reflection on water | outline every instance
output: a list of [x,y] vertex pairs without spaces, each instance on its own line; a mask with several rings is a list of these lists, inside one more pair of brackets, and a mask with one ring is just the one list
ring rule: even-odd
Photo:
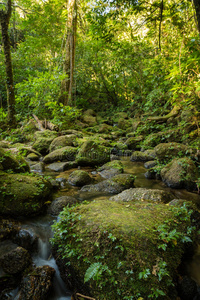
[[164,190],[169,192],[173,194],[176,199],[183,199],[195,202],[196,204],[200,206],[200,195],[193,193],[189,192],[185,189],[172,189],[168,187],[160,180],[151,179],[146,179],[144,174],[145,174],[147,170],[144,166],[144,162],[131,162],[129,158],[124,157],[123,156],[122,161],[125,167],[124,170],[125,173],[129,173],[135,175],[136,177],[135,182],[134,184],[136,188],[140,188],[159,189]]

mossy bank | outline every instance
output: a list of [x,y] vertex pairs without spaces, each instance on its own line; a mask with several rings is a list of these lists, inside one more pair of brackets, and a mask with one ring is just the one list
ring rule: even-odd
[[194,227],[191,222],[191,216],[192,212],[185,203],[181,206],[177,206],[140,201],[125,203],[106,200],[97,200],[90,203],[82,204],[73,208],[65,208],[61,214],[59,221],[53,226],[54,230],[54,236],[52,242],[57,250],[57,255],[62,257],[66,264],[65,271],[68,275],[68,281],[76,290],[80,291],[81,287],[87,290],[88,294],[100,300],[133,299],[176,299],[177,294],[174,284],[177,275],[176,271],[181,261],[182,256],[184,252],[185,245],[192,242],[192,236],[195,232]]

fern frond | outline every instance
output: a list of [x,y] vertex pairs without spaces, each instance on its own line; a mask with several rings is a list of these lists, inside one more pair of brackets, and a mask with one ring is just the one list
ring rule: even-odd
[[84,278],[84,283],[88,282],[88,281],[96,275],[97,275],[99,271],[102,267],[102,263],[98,262],[96,263],[91,264],[89,268],[86,271]]

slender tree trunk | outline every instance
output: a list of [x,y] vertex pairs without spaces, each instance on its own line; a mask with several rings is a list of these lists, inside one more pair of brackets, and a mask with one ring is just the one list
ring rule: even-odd
[[161,52],[161,37],[162,25],[163,13],[164,5],[163,0],[161,1],[160,10],[160,16],[159,31],[159,49]]
[[63,70],[67,77],[62,83],[61,86],[61,99],[60,97],[61,102],[65,105],[72,105],[73,99],[73,80],[75,61],[75,50],[76,42],[77,20],[77,11],[76,0],[68,0],[68,8],[67,6],[68,14],[68,18],[66,26],[67,28],[67,34],[65,47],[64,52],[64,57]]
[[196,15],[196,20],[197,28],[199,32],[200,35],[200,1],[198,0],[193,0],[193,4],[195,9]]
[[9,36],[8,33],[8,28],[11,15],[11,0],[8,0],[6,10],[0,10],[0,19],[2,35],[3,46],[5,59],[6,75],[7,98],[8,112],[8,122],[12,127],[16,125],[15,112],[15,98],[14,89],[13,74],[11,57],[10,42]]

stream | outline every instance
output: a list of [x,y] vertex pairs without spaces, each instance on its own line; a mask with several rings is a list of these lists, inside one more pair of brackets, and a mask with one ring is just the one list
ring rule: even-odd
[[[53,257],[51,253],[49,241],[52,236],[51,226],[56,218],[48,214],[45,215],[22,221],[22,228],[25,229],[34,234],[38,237],[38,248],[37,255],[34,253],[33,260],[36,266],[41,266],[48,265],[52,267],[56,270],[56,274],[54,277],[54,286],[51,295],[47,300],[71,300],[71,294],[66,287],[60,276],[60,273]],[[124,165],[124,173],[132,174],[136,176],[134,187],[139,187],[153,189],[159,189],[166,190],[172,193],[175,199],[186,199],[200,204],[200,197],[198,194],[187,192],[189,191],[183,189],[179,190],[171,189],[165,186],[163,182],[159,180],[152,180],[146,179],[144,174],[148,170],[144,168],[144,164],[140,162],[131,162],[129,157],[124,157],[120,160]],[[83,193],[79,193],[79,188],[70,186],[66,182],[56,194],[56,198],[65,195],[75,197],[79,202],[86,199],[90,200],[95,199],[108,199],[112,195]],[[193,257],[188,260],[187,265],[188,275],[195,280],[198,285],[200,285],[200,247],[198,253]],[[66,178],[74,169],[70,169],[70,170],[60,173],[48,171],[41,175],[49,175],[57,179]],[[17,295],[18,291],[14,290],[10,295],[12,300],[17,300],[18,296]],[[94,170],[86,168],[83,168],[91,174],[95,174]]]
[[[22,228],[30,231],[35,234],[38,238],[38,247],[37,256],[36,253],[33,257],[33,261],[36,266],[41,266],[48,265],[54,268],[56,272],[54,277],[53,288],[51,295],[48,300],[71,300],[71,293],[67,290],[65,285],[62,279],[61,279],[59,270],[53,257],[51,253],[49,241],[52,236],[51,225],[53,222],[54,218],[49,215],[45,215],[47,216],[37,217],[32,220],[25,221]],[[13,300],[17,300],[16,296]]]

